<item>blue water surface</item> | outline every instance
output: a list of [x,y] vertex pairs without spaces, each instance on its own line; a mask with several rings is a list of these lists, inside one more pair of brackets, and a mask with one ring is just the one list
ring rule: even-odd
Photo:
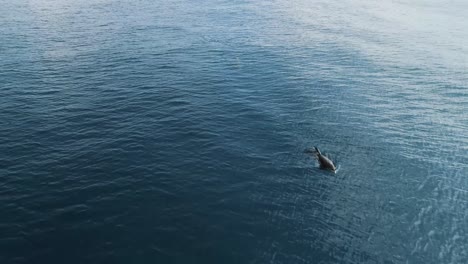
[[[161,1],[139,0],[54,0],[2,1],[0,11],[0,263],[8,263],[315,263],[468,263],[468,45],[468,4],[464,1],[372,1],[366,0],[322,1],[173,0]],[[324,171],[303,150],[317,145],[341,167],[337,175]]]

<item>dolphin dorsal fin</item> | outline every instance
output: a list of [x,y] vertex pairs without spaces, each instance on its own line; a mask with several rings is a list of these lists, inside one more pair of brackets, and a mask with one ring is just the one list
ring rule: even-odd
[[315,149],[319,155],[322,155],[320,151],[317,147],[314,146]]

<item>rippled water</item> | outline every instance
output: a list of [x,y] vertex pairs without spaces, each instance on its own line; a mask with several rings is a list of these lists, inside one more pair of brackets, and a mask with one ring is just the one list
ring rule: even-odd
[[[468,33],[467,4],[462,1],[320,1],[210,1],[36,0],[28,1],[1,1],[0,23],[0,263],[468,263]],[[331,155],[341,169],[335,176],[320,169],[302,150],[315,145]]]

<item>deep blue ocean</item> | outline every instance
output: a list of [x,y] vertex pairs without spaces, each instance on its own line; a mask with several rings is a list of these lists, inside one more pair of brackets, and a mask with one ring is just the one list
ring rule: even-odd
[[[267,1],[237,0],[48,0],[0,1],[0,264],[19,264],[264,263],[468,263],[468,1],[355,0],[334,1],[318,0]],[[340,166],[336,174],[319,169],[317,162],[303,152],[316,145]]]

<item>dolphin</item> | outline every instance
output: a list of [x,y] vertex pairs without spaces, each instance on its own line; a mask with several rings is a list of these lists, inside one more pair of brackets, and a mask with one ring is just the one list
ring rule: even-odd
[[314,154],[316,157],[320,165],[320,168],[323,169],[330,170],[334,172],[336,172],[336,167],[332,161],[327,157],[323,155],[317,147],[314,147],[315,150],[309,149],[305,150],[305,153]]

